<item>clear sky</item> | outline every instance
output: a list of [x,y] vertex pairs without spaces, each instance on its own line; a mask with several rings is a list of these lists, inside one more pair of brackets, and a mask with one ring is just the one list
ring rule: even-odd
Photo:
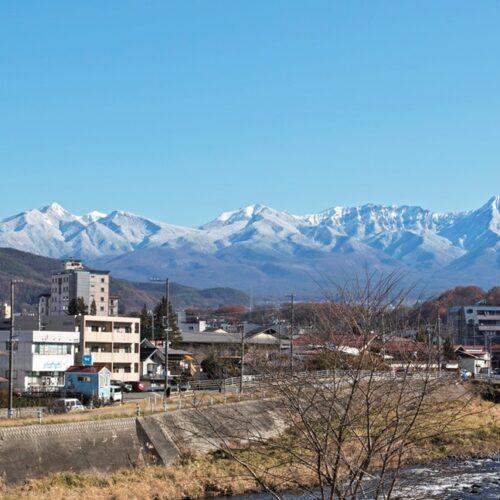
[[1,188],[0,218],[56,201],[75,213],[122,209],[174,224],[195,226],[213,219],[221,212],[257,202],[298,214],[316,212],[336,205],[381,204],[417,204],[440,212],[478,207],[500,191],[500,2],[495,0],[294,1],[290,0],[142,1],[30,1],[4,0],[0,2],[0,150]]

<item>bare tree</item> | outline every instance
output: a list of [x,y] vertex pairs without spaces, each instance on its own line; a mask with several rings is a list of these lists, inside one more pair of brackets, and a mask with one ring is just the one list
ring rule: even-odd
[[[402,291],[399,275],[379,276],[367,274],[362,278],[335,288],[335,294],[318,323],[317,330],[297,350],[296,372],[290,373],[290,364],[264,356],[265,361],[254,368],[261,374],[254,383],[254,389],[266,397],[265,402],[254,403],[260,410],[250,412],[249,405],[235,404],[225,406],[223,410],[202,408],[185,415],[192,421],[179,424],[187,432],[196,428],[196,437],[219,449],[241,465],[251,479],[278,498],[283,489],[298,489],[312,498],[328,499],[363,498],[390,498],[402,467],[423,442],[446,431],[461,411],[465,400],[457,404],[462,394],[461,390],[450,390],[455,382],[439,375],[432,346],[404,338],[408,328],[407,290]],[[322,371],[306,371],[314,358],[321,360]]]

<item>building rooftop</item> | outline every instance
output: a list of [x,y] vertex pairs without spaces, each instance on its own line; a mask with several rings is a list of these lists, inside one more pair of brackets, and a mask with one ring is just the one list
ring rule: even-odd
[[102,371],[103,370],[107,369],[106,367],[94,366],[85,366],[76,365],[69,367],[66,371],[66,372],[87,373],[98,373]]

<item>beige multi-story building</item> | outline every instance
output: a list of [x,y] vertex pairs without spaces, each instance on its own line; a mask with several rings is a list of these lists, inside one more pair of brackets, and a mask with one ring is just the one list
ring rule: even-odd
[[125,381],[139,381],[140,372],[140,319],[131,317],[99,316],[77,316],[75,319],[77,327],[80,333],[80,347],[76,363],[82,363],[84,355],[90,355],[94,366],[105,367],[109,369],[114,379]]
[[[95,316],[108,316],[110,312],[109,281],[109,271],[88,270],[84,268],[80,260],[67,260],[63,262],[63,269],[52,272],[51,282],[49,315],[60,315],[67,314],[69,304],[71,300],[82,297],[90,311],[91,307],[94,301],[96,307]],[[117,314],[117,308],[112,307],[112,312]]]

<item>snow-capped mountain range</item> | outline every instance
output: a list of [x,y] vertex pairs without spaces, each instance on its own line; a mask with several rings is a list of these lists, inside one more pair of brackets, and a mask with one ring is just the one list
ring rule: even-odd
[[153,221],[121,210],[106,214],[95,211],[83,216],[73,215],[56,203],[12,216],[0,222],[0,247],[9,247],[50,257],[78,257],[90,264],[111,270],[116,276],[143,281],[154,275],[168,276],[177,281],[194,286],[233,286],[263,295],[279,295],[291,290],[308,295],[319,291],[321,279],[337,280],[350,274],[361,266],[383,270],[400,269],[408,275],[408,279],[417,280],[434,290],[457,284],[473,283],[486,287],[500,284],[500,197],[496,196],[477,210],[458,213],[436,213],[415,206],[384,206],[367,204],[360,207],[336,207],[317,214],[298,216],[264,206],[254,205],[222,214],[214,220],[198,228],[189,228]]

